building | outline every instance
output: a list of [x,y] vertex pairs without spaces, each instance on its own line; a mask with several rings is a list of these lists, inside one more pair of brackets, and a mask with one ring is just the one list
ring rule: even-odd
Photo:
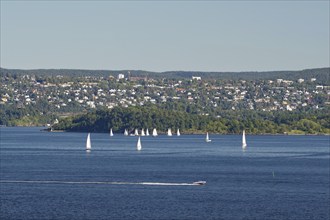
[[125,75],[123,74],[118,74],[118,79],[121,80],[119,79],[124,79],[125,77]]
[[303,83],[304,81],[304,79],[300,78],[299,80],[298,78],[298,83]]
[[192,80],[201,80],[201,77],[193,76],[192,75]]

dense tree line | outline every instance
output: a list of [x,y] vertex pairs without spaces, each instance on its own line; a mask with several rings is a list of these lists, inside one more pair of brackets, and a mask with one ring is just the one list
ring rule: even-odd
[[[22,106],[6,105],[1,105],[0,112],[0,125],[13,126],[29,126],[44,125],[53,123],[56,118],[56,115],[50,112],[49,109],[49,105],[46,104],[48,103],[44,103],[44,110],[41,106],[39,109],[36,109],[35,105]],[[42,106],[42,104],[39,105]]]
[[116,107],[111,110],[96,110],[89,113],[71,117],[63,118],[59,124],[54,125],[53,129],[59,130],[72,131],[108,132],[111,127],[114,132],[118,132],[122,133],[125,129],[132,131],[136,128],[138,129],[155,128],[159,131],[164,132],[169,128],[175,129],[179,128],[184,133],[197,133],[208,132],[224,134],[239,134],[244,128],[248,133],[255,134],[283,134],[287,133],[312,134],[330,133],[330,117],[328,111],[314,111],[301,113],[297,112],[259,112],[253,111],[229,112],[223,112],[222,116],[217,118],[189,113],[181,111],[168,110],[154,106],[145,106],[143,107],[130,107],[126,108],[120,107]]
[[280,78],[290,80],[295,80],[299,78],[303,78],[308,79],[313,78],[317,78],[324,82],[330,82],[330,68],[328,67],[326,68],[318,68],[295,71],[275,71],[253,72],[208,72],[186,71],[176,71],[158,72],[154,72],[139,70],[91,70],[69,69],[40,69],[32,70],[10,69],[0,68],[0,75],[5,76],[6,74],[17,75],[30,75],[53,77],[59,75],[71,77],[81,77],[90,76],[101,77],[99,76],[107,77],[111,75],[115,77],[119,74],[125,74],[127,78],[128,71],[132,77],[150,77],[156,79],[166,78],[169,79],[191,79],[192,76],[200,76],[204,79],[214,79],[237,80],[266,80],[270,79],[272,80]]
[[174,111],[170,111],[158,108],[155,106],[150,106],[146,107],[130,107],[126,108],[120,107],[116,107],[111,110],[97,110],[81,115],[62,119],[59,124],[54,125],[54,129],[72,131],[83,131],[106,132],[111,128],[112,128],[114,132],[122,132],[126,129],[130,130],[146,128],[156,128],[160,131],[164,131],[170,128],[180,128],[181,130],[194,131],[202,130],[205,125],[210,119],[206,117],[195,115],[191,115],[184,112]]

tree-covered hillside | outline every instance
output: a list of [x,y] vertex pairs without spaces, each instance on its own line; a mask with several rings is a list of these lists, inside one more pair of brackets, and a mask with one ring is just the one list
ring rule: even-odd
[[142,71],[101,71],[79,70],[15,70],[1,69],[0,106],[0,125],[9,126],[27,126],[53,124],[55,120],[65,116],[91,112],[87,115],[63,120],[56,128],[75,131],[85,131],[90,130],[104,132],[111,127],[116,131],[121,132],[125,129],[146,128],[156,127],[164,132],[169,126],[174,129],[179,128],[185,132],[196,132],[239,133],[243,128],[248,129],[252,133],[283,133],[287,132],[306,133],[328,133],[329,124],[328,115],[330,107],[330,91],[329,68],[322,68],[300,71],[228,73],[176,72],[155,73]]
[[330,78],[330,67],[324,68],[318,68],[294,71],[277,71],[249,72],[212,72],[190,71],[175,71],[159,72],[155,72],[140,70],[91,70],[69,69],[37,69],[33,70],[11,69],[0,68],[0,75],[12,74],[21,75],[53,76],[57,76],[59,75],[72,77],[91,76],[100,77],[98,76],[108,77],[111,75],[116,77],[120,74],[128,74],[132,77],[148,77],[158,79],[162,78],[179,79],[191,79],[192,76],[198,76],[204,79],[213,79],[236,80],[260,80],[284,78],[285,79],[292,80],[300,78],[317,78],[329,83]]
[[142,107],[127,107],[129,108],[116,107],[111,110],[98,110],[77,116],[64,118],[59,123],[54,125],[53,129],[58,130],[73,131],[108,132],[111,127],[114,132],[122,133],[125,129],[132,131],[135,129],[157,128],[158,131],[164,132],[169,128],[175,129],[179,128],[182,133],[199,133],[208,132],[224,134],[239,134],[244,128],[248,133],[255,134],[283,134],[287,133],[306,134],[317,134],[326,133],[330,134],[330,117],[327,111],[323,111],[303,113],[293,112],[288,113],[274,112],[262,112],[250,111],[232,112],[228,111],[218,118],[193,114],[177,111],[167,110],[153,106],[146,106]]

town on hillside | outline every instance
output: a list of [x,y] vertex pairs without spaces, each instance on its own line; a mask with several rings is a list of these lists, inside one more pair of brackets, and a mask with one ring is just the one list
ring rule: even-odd
[[[330,107],[330,89],[329,82],[323,81],[317,78],[298,78],[294,80],[289,80],[284,78],[251,80],[233,79],[205,79],[201,76],[195,76],[185,79],[178,79],[143,77],[131,76],[128,71],[127,74],[108,75],[108,77],[100,76],[70,76],[62,75],[50,76],[30,74],[2,74],[2,85],[0,89],[1,98],[0,102],[1,108],[8,110],[15,109],[37,109],[40,115],[52,113],[60,115],[81,113],[94,109],[102,108],[111,109],[117,106],[121,107],[150,105],[165,106],[174,110],[181,110],[191,113],[202,115],[219,116],[219,112],[224,110],[237,111],[242,110],[273,111],[307,111],[311,109],[322,109]],[[5,118],[1,123],[6,124]],[[26,111],[27,115],[31,113]]]

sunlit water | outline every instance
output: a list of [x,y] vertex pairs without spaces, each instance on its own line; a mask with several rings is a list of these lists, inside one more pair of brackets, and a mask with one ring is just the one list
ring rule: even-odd
[[[247,135],[247,150],[242,152],[240,135],[209,135],[213,142],[205,143],[205,135],[193,135],[146,137],[141,137],[142,151],[136,151],[137,137],[128,137],[118,133],[111,137],[107,134],[91,133],[92,150],[88,154],[85,150],[86,133],[73,133],[41,132],[39,128],[11,128],[1,127],[0,166],[0,219],[300,219],[330,219],[329,166],[330,157],[329,150],[329,136],[259,136]],[[199,186],[191,183],[201,180],[207,181],[207,185]]]

